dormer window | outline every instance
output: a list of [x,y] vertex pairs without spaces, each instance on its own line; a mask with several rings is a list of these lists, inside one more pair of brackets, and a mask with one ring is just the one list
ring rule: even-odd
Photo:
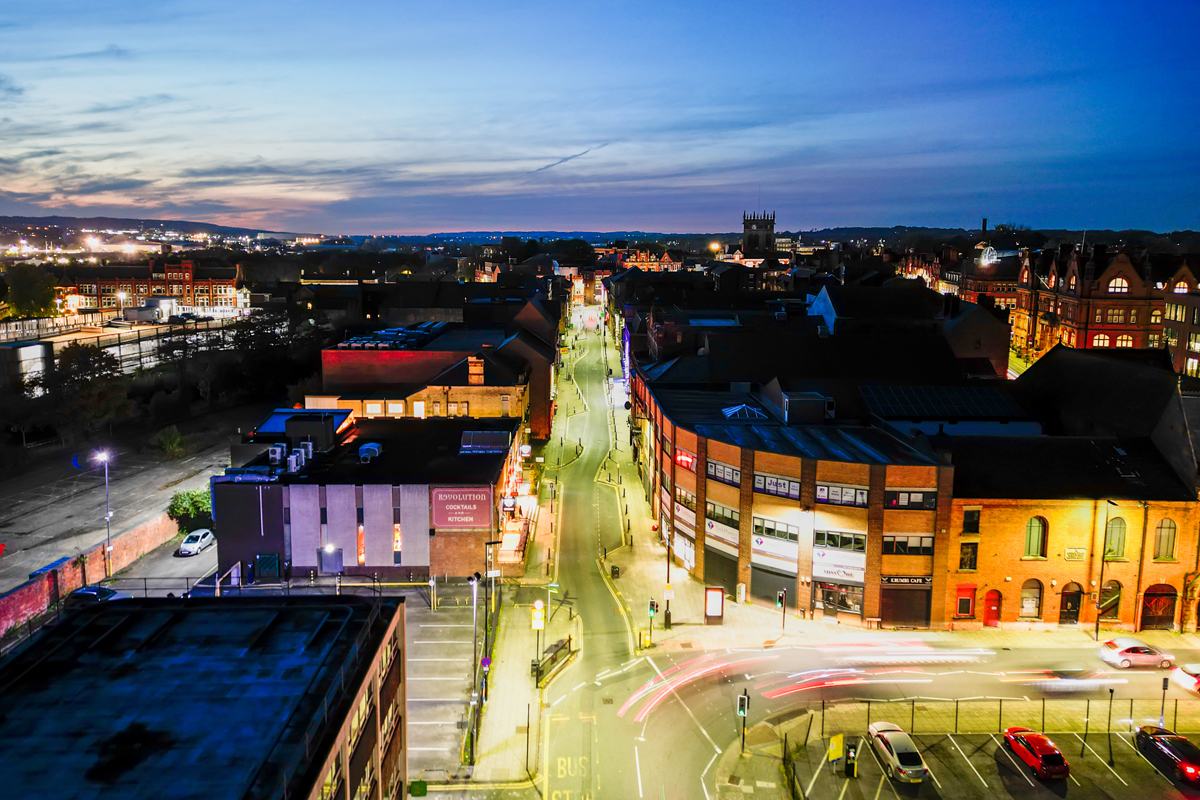
[[1173,293],[1180,294],[1184,294],[1188,293],[1190,289],[1188,284],[1184,281],[1179,281],[1173,288]]
[[1072,274],[1069,281],[1069,290],[1074,291],[1076,287],[1076,275]]
[[1027,269],[1024,270],[1022,270],[1021,277],[1021,281],[1024,285],[1029,283],[1029,273]]
[[1129,283],[1124,277],[1115,277],[1109,281],[1107,288],[1108,293],[1128,293]]

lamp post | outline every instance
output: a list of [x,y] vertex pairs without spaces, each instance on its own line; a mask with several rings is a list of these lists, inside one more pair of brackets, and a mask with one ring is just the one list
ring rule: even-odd
[[123,319],[123,310],[124,302],[127,297],[127,293],[124,291],[118,291],[116,294],[118,301],[119,313],[119,317]]
[[472,591],[473,629],[474,634],[473,638],[472,695],[471,703],[474,705],[477,694],[477,669],[479,660],[478,651],[477,606],[478,589],[480,578],[479,573],[476,573],[468,579]]
[[488,645],[489,640],[490,622],[493,616],[492,601],[495,592],[494,583],[492,547],[501,544],[502,540],[485,541],[487,562],[485,576],[489,580],[485,587],[485,607],[486,611],[485,624],[485,652],[490,652]]
[[1098,641],[1099,635],[1101,614],[1103,609],[1102,602],[1102,596],[1104,585],[1104,574],[1105,564],[1108,553],[1108,537],[1110,517],[1110,508],[1117,505],[1113,500],[1106,500],[1106,520],[1103,533],[1101,560],[1098,591],[1097,595],[1096,610],[1097,614],[1095,622],[1095,641]]
[[105,557],[106,577],[111,577],[111,518],[112,514],[110,504],[109,471],[110,453],[106,450],[100,450],[94,456],[94,460],[104,465],[106,512],[105,516],[106,528],[106,544]]

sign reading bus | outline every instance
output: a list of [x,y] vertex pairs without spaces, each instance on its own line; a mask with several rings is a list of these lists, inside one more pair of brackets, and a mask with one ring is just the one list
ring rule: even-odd
[[492,487],[432,488],[431,495],[432,524],[434,528],[488,529],[492,528]]

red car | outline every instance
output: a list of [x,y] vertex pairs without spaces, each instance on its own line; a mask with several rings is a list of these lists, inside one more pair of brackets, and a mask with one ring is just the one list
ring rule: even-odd
[[1070,772],[1069,765],[1061,752],[1045,734],[1035,732],[1023,727],[1009,727],[1004,734],[1004,745],[1030,768],[1034,776],[1040,779],[1067,778]]

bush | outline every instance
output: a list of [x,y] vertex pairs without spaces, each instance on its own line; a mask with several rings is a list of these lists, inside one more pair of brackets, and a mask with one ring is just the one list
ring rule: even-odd
[[159,421],[165,421],[176,415],[179,392],[170,393],[165,391],[159,391],[153,395],[149,405],[149,409],[152,419]]
[[208,489],[178,490],[172,497],[167,512],[169,517],[179,523],[181,531],[186,531],[198,528],[212,526],[211,505],[211,498]]
[[183,438],[176,426],[172,425],[159,431],[156,437],[155,442],[169,458],[175,459],[180,457],[186,453],[186,449]]

